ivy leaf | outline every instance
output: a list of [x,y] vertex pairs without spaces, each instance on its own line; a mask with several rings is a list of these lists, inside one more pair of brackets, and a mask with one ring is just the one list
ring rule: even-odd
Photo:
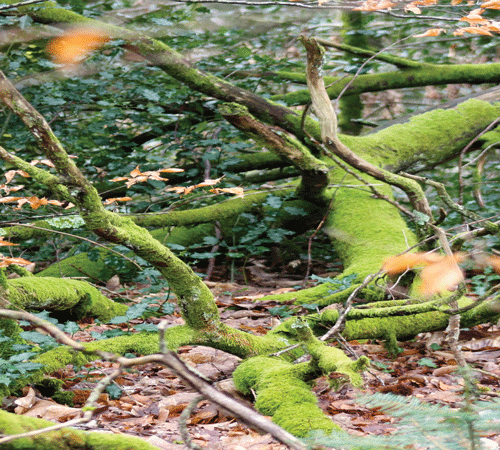
[[141,93],[147,99],[154,102],[158,102],[160,99],[160,95],[157,93],[151,90],[147,89],[143,89]]
[[418,363],[420,366],[424,366],[432,368],[437,368],[437,366],[433,361],[432,359],[428,358],[423,358],[419,360]]
[[122,396],[123,392],[123,391],[120,387],[115,384],[111,384],[107,386],[105,390],[109,395],[111,399],[118,399]]

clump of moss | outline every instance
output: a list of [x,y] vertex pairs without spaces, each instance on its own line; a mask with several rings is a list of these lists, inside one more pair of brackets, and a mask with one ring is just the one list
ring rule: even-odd
[[295,365],[279,359],[266,357],[255,357],[248,359],[237,368],[233,375],[233,379],[236,386],[241,392],[248,394],[253,391],[257,393],[257,397],[255,405],[260,412],[267,415],[272,415],[274,422],[298,437],[304,437],[312,430],[322,430],[329,435],[337,427],[321,410],[317,405],[317,399],[304,379],[311,374],[307,363]]

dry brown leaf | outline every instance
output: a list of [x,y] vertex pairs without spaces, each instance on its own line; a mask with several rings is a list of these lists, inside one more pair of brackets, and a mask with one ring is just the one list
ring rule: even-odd
[[481,3],[481,8],[490,9],[500,9],[500,0],[490,0],[492,1],[488,1],[482,4]]
[[465,33],[476,34],[480,35],[493,36],[493,35],[489,30],[487,27],[464,27],[457,29],[453,34],[453,35],[460,36],[464,34]]
[[48,200],[48,202],[46,203],[57,206],[62,206],[64,203],[60,201],[56,200]]
[[184,194],[186,189],[186,188],[178,186],[176,186],[174,187],[168,188],[167,191],[172,191],[178,194]]
[[354,8],[353,10],[364,11],[377,11],[387,9],[391,9],[396,4],[389,0],[367,0],[359,7]]
[[427,6],[431,6],[437,4],[438,0],[419,0],[412,2],[412,3],[416,5]]
[[207,179],[200,183],[194,186],[196,188],[201,187],[212,186],[219,183],[224,177],[223,175],[222,177],[215,179]]
[[4,240],[4,236],[0,236],[0,246],[17,246],[18,244],[13,243],[5,241]]
[[122,197],[118,198],[111,198],[107,199],[102,203],[105,205],[109,205],[113,204],[117,202],[124,202],[132,200],[132,198],[130,197]]
[[2,255],[0,255],[0,267],[7,267],[12,264],[23,266],[31,265],[32,263],[22,258],[14,258],[6,257]]
[[159,172],[168,173],[177,173],[184,172],[184,169],[174,168],[168,168],[164,169],[160,169]]
[[241,198],[245,197],[244,196],[244,192],[243,188],[237,187],[233,187],[235,188],[214,188],[209,191],[212,192],[216,194],[224,193],[228,193],[233,194]]
[[418,38],[423,37],[433,37],[438,36],[442,33],[446,31],[445,30],[441,28],[432,28],[434,29],[430,29],[423,33],[412,36]]
[[116,177],[116,178],[109,180],[112,182],[124,181],[129,180],[129,177]]
[[472,11],[466,16],[461,18],[460,21],[464,21],[469,23],[471,25],[475,25],[488,24],[489,20],[482,17],[481,15],[484,11],[483,9],[479,8]]
[[23,414],[27,411],[33,406],[36,401],[35,394],[35,392],[33,388],[29,387],[27,394],[23,397],[16,400],[13,403],[17,405],[13,411],[17,414]]
[[412,12],[415,14],[421,14],[422,12],[415,4],[411,3],[407,5],[406,5],[404,9],[406,13],[407,11]]
[[133,177],[137,177],[141,175],[142,175],[142,174],[139,169],[140,166],[138,165],[135,169],[130,172],[130,175]]
[[32,160],[29,164],[33,166],[35,166],[39,164],[43,164],[48,166],[52,168],[56,168],[55,167],[51,160],[45,159],[41,160],[35,159],[36,160]]
[[9,170],[3,175],[5,176],[7,181],[6,182],[7,184],[13,179],[16,174],[18,174],[26,178],[31,176],[26,172],[22,170]]
[[15,202],[20,200],[24,198],[25,197],[16,197],[8,196],[10,197],[6,197],[0,198],[0,203],[4,203]]
[[27,199],[32,209],[37,209],[41,206],[47,205],[48,203],[48,201],[45,197],[41,199],[35,196],[34,196]]

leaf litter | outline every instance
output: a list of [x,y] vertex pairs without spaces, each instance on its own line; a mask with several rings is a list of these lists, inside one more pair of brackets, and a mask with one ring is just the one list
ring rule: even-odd
[[[367,355],[373,363],[370,373],[366,373],[363,390],[345,386],[336,392],[331,389],[327,377],[319,378],[313,387],[323,411],[345,430],[355,435],[386,435],[397,431],[397,421],[379,410],[359,405],[356,401],[357,397],[377,392],[398,394],[452,407],[458,407],[463,399],[464,382],[462,377],[456,374],[453,356],[442,342],[442,333],[425,333],[412,341],[399,343],[402,353],[391,359],[381,341],[349,342],[358,356]],[[99,407],[92,422],[78,427],[85,430],[127,434],[140,437],[162,450],[184,449],[178,423],[180,414],[198,394],[186,386],[166,368],[155,363],[135,368],[116,380],[115,388],[100,396]],[[215,296],[222,320],[229,325],[256,334],[264,334],[280,320],[275,311],[284,304],[271,301],[258,302],[262,296],[291,290],[289,280],[275,280],[275,289],[260,286],[254,281],[253,286],[230,283],[207,282]],[[24,388],[22,397],[6,398],[4,408],[13,412],[58,422],[65,422],[75,417],[91,391],[101,379],[113,371],[115,367],[114,363],[98,361],[76,371],[71,365],[50,375],[64,381],[63,389],[75,392],[74,407],[61,405],[30,387]],[[203,399],[194,410],[188,421],[188,430],[193,441],[203,448],[231,450],[283,450],[287,448],[267,435],[263,435],[240,424],[226,412]],[[500,327],[482,325],[461,332],[461,343],[466,362],[483,369],[476,379],[482,391],[481,399],[485,400],[500,396]],[[241,359],[222,351],[202,346],[183,346],[178,351],[181,358],[220,389],[251,405],[252,400],[241,397],[232,384],[231,375]],[[90,324],[81,322],[81,330],[74,334],[74,338],[83,342],[93,340],[92,333],[101,333],[120,327],[127,329],[126,324],[116,325]],[[163,317],[173,325],[184,323],[177,309],[173,314]],[[138,319],[134,321],[158,324],[161,318],[152,317],[146,320]],[[491,433],[485,436],[500,445],[500,435]],[[139,291],[132,288],[128,291],[129,297],[139,297]]]

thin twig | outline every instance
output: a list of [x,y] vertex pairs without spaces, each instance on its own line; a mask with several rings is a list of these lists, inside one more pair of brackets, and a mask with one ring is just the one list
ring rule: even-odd
[[338,334],[341,330],[344,324],[345,319],[347,315],[352,308],[352,304],[358,292],[365,287],[374,279],[382,273],[381,270],[374,274],[368,275],[362,283],[354,289],[354,290],[350,295],[344,305],[343,310],[339,314],[339,316],[336,322],[332,328],[319,339],[325,341],[331,337]]
[[92,244],[93,245],[103,248],[123,258],[133,264],[139,269],[143,269],[137,262],[121,253],[110,248],[105,245],[99,243],[90,239],[80,236],[69,233],[64,232],[45,228],[36,226],[31,224],[24,224],[11,222],[9,223],[4,223],[5,226],[17,226],[35,229],[45,231],[51,233],[58,234],[81,240]]
[[16,3],[8,5],[2,6],[0,7],[0,11],[2,11],[10,9],[15,9],[19,7],[30,5],[38,3],[42,3],[46,1],[47,0],[27,0],[25,1]]
[[194,443],[191,438],[187,429],[187,421],[194,410],[200,401],[204,399],[204,395],[199,395],[194,398],[182,412],[179,418],[178,422],[179,426],[179,430],[185,446],[192,450],[202,450],[201,447]]

